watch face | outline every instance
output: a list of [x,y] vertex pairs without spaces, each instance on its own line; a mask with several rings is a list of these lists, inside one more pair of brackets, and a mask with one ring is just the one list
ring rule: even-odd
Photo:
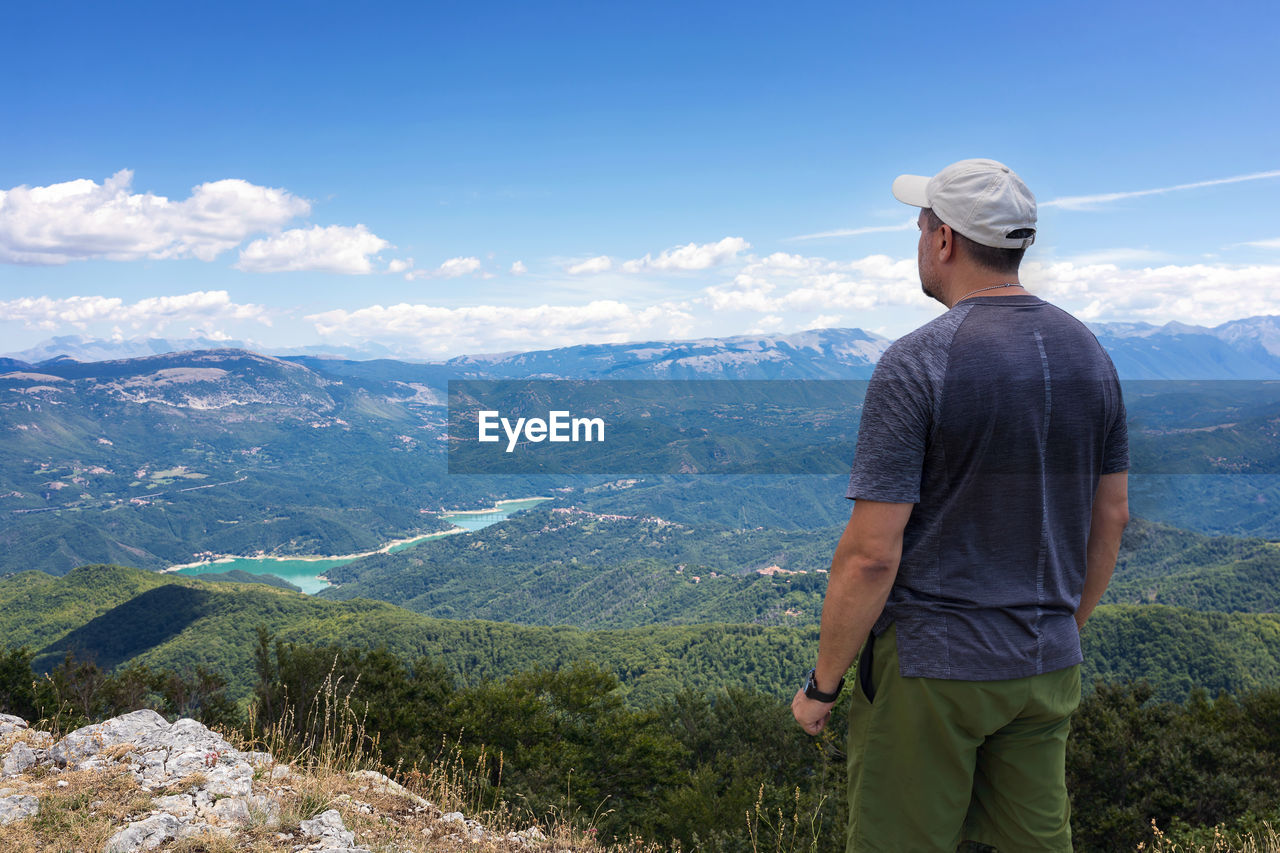
[[844,679],[842,678],[837,686],[836,691],[830,694],[822,692],[817,685],[816,680],[816,668],[810,670],[807,676],[803,692],[807,698],[823,702],[834,702],[838,696],[844,684]]
[[807,674],[804,689],[805,697],[812,698],[816,698],[814,694],[821,694],[816,682],[816,669],[811,669]]

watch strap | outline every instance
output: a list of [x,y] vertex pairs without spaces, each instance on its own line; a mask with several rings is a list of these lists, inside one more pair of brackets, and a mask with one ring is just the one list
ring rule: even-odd
[[831,703],[836,701],[844,685],[845,680],[842,676],[834,692],[828,693],[821,691],[818,687],[816,680],[816,669],[811,669],[808,673],[803,691],[805,696],[810,699],[826,703]]

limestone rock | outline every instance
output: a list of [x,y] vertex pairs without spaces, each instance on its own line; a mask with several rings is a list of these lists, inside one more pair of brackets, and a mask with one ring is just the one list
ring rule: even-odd
[[13,744],[4,758],[0,770],[0,774],[5,777],[14,776],[22,773],[34,766],[38,763],[38,757],[35,751],[24,742],[19,741]]
[[345,828],[341,815],[337,810],[330,809],[309,820],[301,821],[300,828],[303,834],[308,837],[320,840],[322,844],[322,849],[329,849],[341,847],[349,848],[354,844],[355,834]]
[[181,839],[209,835],[228,837],[233,836],[231,828],[200,822],[198,823],[181,823],[178,829],[176,838]]
[[217,800],[207,812],[215,818],[217,822],[222,824],[239,825],[248,824],[251,820],[251,811],[249,802],[244,798],[234,797]]
[[409,791],[398,783],[381,773],[371,770],[362,770],[351,773],[351,778],[369,783],[371,787],[377,790],[397,795],[406,799],[428,810],[432,810],[436,807],[425,799]]
[[156,809],[177,816],[182,819],[187,820],[194,818],[197,812],[194,796],[188,794],[154,797],[153,804]]
[[28,723],[20,717],[7,714],[0,714],[0,737],[18,731],[28,729]]
[[181,826],[178,818],[166,813],[160,813],[144,820],[131,823],[111,837],[103,848],[103,853],[134,853],[138,851],[154,849],[167,841],[178,837]]
[[39,810],[39,801],[37,797],[28,795],[12,795],[0,797],[0,825],[6,825],[15,821],[35,816]]
[[126,764],[141,784],[152,789],[160,788],[198,773],[206,779],[201,788],[215,795],[242,797],[251,794],[254,766],[222,738],[195,720],[181,719],[171,725],[155,711],[141,710],[73,731],[50,749],[50,757],[61,766],[75,770],[97,769],[115,761]]
[[[74,771],[126,769],[151,797],[151,813],[122,827],[117,824],[101,853],[142,853],[178,840],[214,835],[239,843],[241,831],[249,827],[281,829],[282,797],[308,778],[309,770],[276,763],[268,752],[238,752],[225,739],[194,720],[183,719],[171,724],[154,711],[142,710],[74,731],[56,743],[48,733],[33,731],[19,718],[0,715],[0,766],[13,788],[0,787],[0,825],[30,817],[39,811],[39,798],[28,795],[25,774],[33,768],[52,765]],[[427,837],[441,831],[457,842],[487,840],[492,834],[478,822],[456,812],[441,817],[438,807],[379,772],[358,770],[335,800],[347,814],[377,815],[376,798],[359,796],[361,791],[376,791],[404,801],[381,819],[416,824]],[[335,807],[300,823],[299,831],[277,837],[297,853],[371,853],[355,843],[355,833],[346,828],[341,814]],[[535,829],[506,836],[516,849],[540,847],[541,833]],[[63,788],[70,783],[55,776],[52,783]],[[91,812],[103,804],[93,800]]]

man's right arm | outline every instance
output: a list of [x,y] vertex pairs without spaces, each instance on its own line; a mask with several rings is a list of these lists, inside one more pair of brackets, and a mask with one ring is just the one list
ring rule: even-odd
[[1094,497],[1089,535],[1087,542],[1087,558],[1085,580],[1080,604],[1075,617],[1078,626],[1082,627],[1102,597],[1112,576],[1117,558],[1122,534],[1129,520],[1127,489],[1127,470],[1101,476]]

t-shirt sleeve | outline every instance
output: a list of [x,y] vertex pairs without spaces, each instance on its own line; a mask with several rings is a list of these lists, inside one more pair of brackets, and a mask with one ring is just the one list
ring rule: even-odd
[[890,346],[878,363],[869,382],[863,406],[851,476],[846,494],[846,498],[898,503],[917,503],[920,498],[922,469],[933,418],[933,397],[926,370],[902,348]]
[[1105,475],[1125,471],[1130,468],[1126,411],[1117,380],[1115,393],[1116,405],[1104,445],[1101,474]]

